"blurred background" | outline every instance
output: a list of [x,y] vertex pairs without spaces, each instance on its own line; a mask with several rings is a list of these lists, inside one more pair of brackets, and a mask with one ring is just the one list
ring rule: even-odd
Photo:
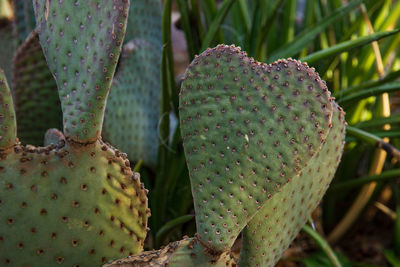
[[[185,235],[192,236],[195,232],[194,211],[189,178],[181,141],[178,108],[178,94],[181,79],[186,68],[195,55],[220,43],[234,44],[259,61],[269,63],[281,58],[292,57],[303,61],[314,67],[324,80],[338,103],[345,111],[348,124],[345,151],[337,173],[321,204],[314,212],[307,225],[284,254],[278,266],[400,266],[400,151],[400,56],[400,1],[390,0],[207,0],[163,0],[162,5],[162,37],[161,82],[162,98],[157,167],[151,168],[141,161],[133,162],[133,168],[141,173],[142,180],[149,191],[149,202],[152,213],[150,220],[150,230],[146,243],[146,249],[158,248]],[[12,56],[19,43],[10,42],[17,34],[11,25],[17,17],[12,8],[12,0],[0,0],[0,48],[7,53],[0,53],[0,65],[4,66],[7,76],[12,77]],[[235,248],[238,252],[241,246],[239,237]]]

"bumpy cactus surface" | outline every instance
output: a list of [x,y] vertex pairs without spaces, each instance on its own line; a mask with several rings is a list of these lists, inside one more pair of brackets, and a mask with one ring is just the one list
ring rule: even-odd
[[272,196],[279,191],[307,166],[310,160],[321,147],[329,132],[333,110],[330,97],[326,87],[313,70],[294,60],[283,60],[269,65],[259,64],[235,47],[220,46],[204,53],[193,62],[187,71],[181,92],[181,114],[182,134],[192,185],[198,231],[203,240],[213,243],[217,249],[223,251],[231,247],[239,233],[256,212],[263,207]]
[[23,144],[42,145],[44,133],[50,128],[62,128],[62,115],[60,107],[61,106],[57,90],[57,85],[49,69],[39,41],[38,32],[34,30],[25,41],[18,49],[14,58],[13,65],[14,85],[12,89],[17,116],[18,126],[18,136]]
[[14,34],[17,39],[19,44],[22,43],[35,28],[36,26],[33,5],[31,0],[17,0],[13,2],[14,20],[13,19],[14,30]]
[[0,150],[6,149],[12,146],[16,141],[16,130],[15,113],[11,93],[3,70],[0,70],[0,112],[1,116],[0,125]]
[[16,43],[13,39],[13,30],[11,18],[12,16],[11,10],[12,11],[11,5],[9,4],[8,0],[0,0],[0,37],[1,35],[0,42],[0,48],[2,52],[0,54],[0,66],[3,66],[5,72],[7,77],[11,77],[12,65],[12,56],[16,48]]
[[[98,140],[103,121],[103,113],[107,96],[121,49],[126,27],[128,0],[109,1],[76,1],[72,3],[64,1],[37,1],[34,4],[37,23],[40,30],[39,36],[50,69],[54,75],[58,86],[63,113],[64,132],[75,141],[83,143]],[[98,53],[99,50],[104,51],[103,55]]]
[[127,30],[125,40],[130,41],[134,39],[138,39],[145,40],[153,44],[156,48],[161,50],[162,41],[161,24],[162,13],[161,2],[160,0],[131,0],[131,7],[129,13]]
[[342,110],[333,102],[333,108],[332,127],[322,147],[310,161],[308,165],[279,192],[275,194],[272,198],[254,217],[248,224],[243,232],[242,252],[240,255],[239,266],[271,266],[278,261],[284,249],[286,249],[304,224],[306,220],[310,217],[310,212],[314,210],[325,192],[332,178],[339,163],[343,148],[345,124]]
[[[204,52],[191,63],[185,75],[180,95],[180,114],[182,134],[192,187],[196,216],[198,243],[202,250],[183,250],[194,258],[200,252],[210,259],[191,263],[197,266],[211,266],[221,263],[243,229],[243,244],[238,266],[273,266],[296,235],[321,199],[333,176],[340,159],[344,142],[345,124],[343,113],[330,96],[326,86],[314,69],[296,60],[280,60],[268,65],[257,62],[235,47],[221,45]],[[166,260],[169,266],[185,266],[189,256],[176,261]],[[137,263],[129,265],[129,258],[124,266],[144,266]],[[143,255],[130,260],[132,264]]]
[[125,31],[129,1],[125,0],[86,1],[63,1],[35,0],[35,10],[40,32],[40,39],[51,70],[56,79],[63,107],[64,125],[64,134],[53,129],[46,134],[47,147],[22,146],[16,138],[16,123],[10,91],[4,77],[0,74],[1,117],[0,162],[0,266],[22,266],[97,266],[110,259],[135,254],[142,250],[144,239],[146,235],[148,214],[146,191],[140,181],[138,175],[133,173],[125,154],[101,141],[100,137],[105,103],[121,47]]
[[155,167],[157,158],[158,146],[158,126],[160,119],[161,75],[160,71],[161,55],[161,2],[157,0],[146,1],[142,0],[133,0],[130,9],[124,49],[121,63],[113,83],[106,109],[103,135],[105,140],[117,146],[128,153],[129,159],[136,162],[142,159],[147,166]]
[[127,43],[124,47],[123,54],[118,72],[114,79],[106,109],[103,131],[104,138],[109,142],[117,145],[122,150],[128,152],[130,159],[137,161],[142,159],[145,164],[153,167],[156,165],[158,146],[158,132],[160,97],[160,49],[156,47],[151,43],[145,40],[136,39]]

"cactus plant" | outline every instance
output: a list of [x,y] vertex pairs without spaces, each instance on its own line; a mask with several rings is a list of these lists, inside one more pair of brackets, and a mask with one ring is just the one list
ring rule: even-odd
[[146,192],[137,174],[132,172],[125,154],[105,143],[100,138],[105,102],[120,52],[125,31],[129,1],[125,0],[85,1],[62,1],[34,0],[35,14],[39,29],[40,40],[51,71],[56,79],[63,109],[64,123],[64,134],[53,129],[46,134],[47,147],[24,146],[19,143],[16,134],[16,123],[11,95],[3,74],[0,74],[1,115],[0,166],[1,187],[0,192],[0,251],[7,252],[0,255],[1,266],[53,266],[61,263],[67,266],[96,266],[109,259],[134,254],[142,250],[144,239],[146,235],[148,211]]
[[289,183],[266,204],[254,217],[244,229],[243,234],[242,252],[240,255],[239,266],[265,266],[272,265],[277,262],[284,249],[286,249],[299,231],[305,222],[310,216],[310,212],[314,210],[328,187],[338,165],[343,150],[345,125],[343,112],[337,104],[332,103],[333,110],[332,127],[321,148],[310,161],[308,165]]
[[125,40],[128,42],[134,39],[140,39],[152,43],[155,47],[161,51],[162,40],[161,35],[161,19],[162,15],[161,8],[161,0],[132,0],[131,7],[129,13],[127,30]]
[[62,122],[61,105],[57,90],[57,85],[49,69],[41,47],[38,35],[38,31],[33,31],[21,46],[18,48],[13,61],[13,76],[14,84],[12,89],[17,116],[18,126],[18,137],[23,144],[42,145],[44,133],[50,128],[62,128]]
[[154,168],[156,166],[158,147],[158,126],[160,118],[161,79],[160,67],[161,59],[161,2],[157,0],[146,1],[142,0],[134,0],[129,12],[126,41],[120,66],[113,83],[106,109],[103,134],[105,140],[117,146],[128,153],[129,159],[136,162],[142,159],[146,165]]
[[12,146],[16,141],[16,130],[15,113],[13,105],[11,93],[8,88],[9,88],[5,75],[3,70],[0,70],[0,98],[1,103],[0,108],[1,119],[0,124],[1,125],[0,130],[0,151],[8,148]]
[[103,131],[105,140],[120,147],[124,151],[129,152],[129,159],[136,161],[142,159],[145,164],[152,167],[156,166],[158,145],[158,133],[160,93],[160,49],[145,40],[136,39],[129,42],[124,46],[123,53],[119,69],[113,82],[112,87],[106,109]]
[[[180,119],[186,157],[189,170],[195,207],[197,228],[196,244],[204,249],[184,250],[186,254],[179,251],[180,261],[165,260],[171,266],[185,266],[193,253],[192,262],[196,264],[194,258],[203,252],[210,259],[197,262],[197,266],[212,266],[223,261],[243,228],[244,242],[239,262],[239,266],[272,266],[297,233],[321,198],[332,178],[342,153],[345,123],[343,113],[330,96],[325,84],[319,77],[315,70],[296,60],[280,60],[269,65],[257,62],[236,47],[222,45],[207,50],[193,60],[186,72],[180,95]],[[126,266],[140,266],[139,261],[140,256],[125,261]]]
[[11,6],[7,0],[0,0],[0,45],[1,51],[7,51],[0,53],[0,66],[3,66],[5,74],[10,77],[12,70],[11,65],[12,67],[12,56],[16,48],[16,43],[13,39],[12,26],[12,10]]
[[18,44],[20,44],[25,41],[25,40],[29,35],[34,30],[36,25],[32,1],[20,1],[16,0],[18,1],[13,1],[13,5],[14,17],[13,24],[14,28],[13,30],[16,37],[18,41]]

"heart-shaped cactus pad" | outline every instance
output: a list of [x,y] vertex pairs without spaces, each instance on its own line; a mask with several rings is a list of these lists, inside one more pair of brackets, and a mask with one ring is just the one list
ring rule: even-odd
[[[180,95],[180,119],[185,152],[189,170],[196,214],[197,231],[202,241],[209,242],[216,251],[228,251],[239,234],[258,212],[266,206],[278,192],[287,192],[288,198],[292,191],[284,190],[295,179],[314,179],[301,174],[324,147],[325,141],[331,132],[334,113],[339,111],[325,84],[316,72],[306,64],[292,59],[280,60],[270,64],[259,63],[235,46],[220,45],[202,53],[193,60],[186,72]],[[344,135],[343,118],[339,123],[340,144],[342,145]],[[281,203],[279,209],[283,212],[292,208],[290,201]],[[313,188],[324,192],[334,173],[329,176],[329,181]],[[319,197],[314,199],[315,204],[320,201],[322,193]],[[339,155],[334,154],[335,161]]]

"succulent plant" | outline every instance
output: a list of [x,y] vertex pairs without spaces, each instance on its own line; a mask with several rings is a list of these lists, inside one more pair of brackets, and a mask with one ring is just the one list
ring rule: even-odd
[[61,104],[57,90],[57,85],[49,69],[39,41],[38,31],[33,31],[24,42],[18,48],[13,61],[13,79],[14,83],[12,89],[18,124],[18,136],[21,142],[25,144],[38,145],[43,145],[44,134],[48,128],[62,128],[62,122]]
[[14,30],[14,34],[18,40],[18,44],[20,44],[25,41],[25,40],[29,35],[35,29],[36,25],[32,1],[30,0],[17,0],[13,2],[14,20],[13,19]]
[[53,128],[46,133],[46,147],[22,146],[16,136],[16,120],[10,91],[3,73],[0,74],[1,117],[0,140],[0,252],[1,266],[53,266],[61,263],[66,266],[96,266],[110,259],[141,252],[146,234],[148,213],[146,192],[137,174],[132,172],[125,154],[103,142],[100,137],[106,100],[121,48],[125,32],[129,0],[79,1],[64,1],[34,0],[34,6],[41,44],[50,69],[56,80],[63,110],[64,134]]
[[43,135],[47,129],[53,127],[60,128],[62,125],[62,117],[59,98],[56,88],[56,83],[48,67],[41,48],[37,31],[31,32],[35,27],[33,7],[32,1],[12,1],[13,9],[7,0],[0,0],[0,10],[8,12],[0,12],[3,16],[0,23],[0,45],[6,53],[0,53],[0,66],[3,66],[7,77],[11,78],[10,82],[19,124],[18,131],[18,135],[21,141],[26,144],[39,145],[43,145]]
[[3,66],[5,72],[7,76],[10,76],[12,71],[12,55],[16,48],[16,43],[13,38],[12,23],[12,9],[10,3],[6,0],[0,0],[0,37],[1,35],[0,42],[0,47],[2,51],[7,51],[0,53],[0,66]]
[[114,79],[107,104],[103,130],[103,137],[109,142],[118,146],[121,150],[129,152],[129,159],[135,161],[142,159],[145,164],[149,166],[155,167],[157,162],[158,142],[158,126],[160,115],[160,92],[161,88],[160,81],[160,49],[156,47],[151,43],[145,40],[136,39],[125,44],[123,51],[119,69]]
[[146,40],[154,45],[156,49],[159,49],[161,54],[162,39],[161,26],[162,13],[161,2],[160,0],[131,0],[131,7],[129,11],[128,24],[125,38],[126,42],[136,39]]
[[[260,63],[249,57],[237,47],[220,45],[215,48],[207,50],[193,60],[186,72],[180,94],[180,119],[186,157],[190,175],[196,215],[197,235],[194,239],[197,246],[187,246],[185,250],[176,249],[178,256],[165,257],[170,266],[184,266],[190,262],[202,266],[212,266],[227,263],[226,256],[239,235],[243,230],[243,245],[238,264],[242,266],[273,266],[279,258],[283,250],[289,245],[321,199],[333,176],[343,149],[345,130],[344,114],[330,96],[328,89],[313,68],[293,59],[281,60],[268,65]],[[129,260],[139,265],[140,258],[149,259],[149,253]],[[126,260],[124,266],[140,266]],[[165,255],[165,250],[160,250],[159,255]],[[169,247],[168,252],[175,251]],[[197,263],[196,258],[203,259]]]
[[[126,50],[125,63],[118,75],[114,87],[111,91],[105,116],[105,124],[103,130],[103,137],[109,142],[128,152],[131,160],[137,161],[143,159],[146,164],[154,167],[156,164],[158,144],[158,137],[157,128],[159,120],[161,38],[161,4],[159,0],[151,1],[135,0],[129,11],[126,39],[137,38]],[[55,90],[56,84],[48,68],[39,43],[39,39],[35,30],[25,41],[25,37],[36,27],[32,24],[33,8],[31,1],[15,1],[14,6],[14,31],[18,41],[23,43],[18,49],[13,64],[15,84],[12,88],[19,122],[18,135],[22,142],[40,146],[43,141],[43,134],[47,128],[57,128],[61,126],[61,116],[57,91]],[[41,106],[32,112],[25,112],[34,106]],[[134,50],[132,44],[136,44]],[[44,97],[47,101],[42,101]]]
[[142,160],[148,166],[155,167],[157,162],[158,142],[158,126],[160,118],[161,79],[160,67],[161,61],[161,2],[157,0],[146,1],[142,0],[133,0],[129,13],[126,40],[119,69],[114,80],[107,104],[103,132],[104,139],[127,152],[130,160],[137,161]]
[[339,163],[343,149],[345,129],[344,113],[337,104],[333,102],[332,105],[333,110],[332,125],[334,125],[329,132],[321,148],[312,158],[307,165],[297,176],[293,177],[292,181],[282,188],[281,192],[275,194],[271,199],[252,219],[243,230],[242,252],[239,261],[239,266],[264,266],[273,265],[279,260],[280,256],[289,245],[306,221],[310,216],[310,212],[314,210],[327,189],[332,178]]

